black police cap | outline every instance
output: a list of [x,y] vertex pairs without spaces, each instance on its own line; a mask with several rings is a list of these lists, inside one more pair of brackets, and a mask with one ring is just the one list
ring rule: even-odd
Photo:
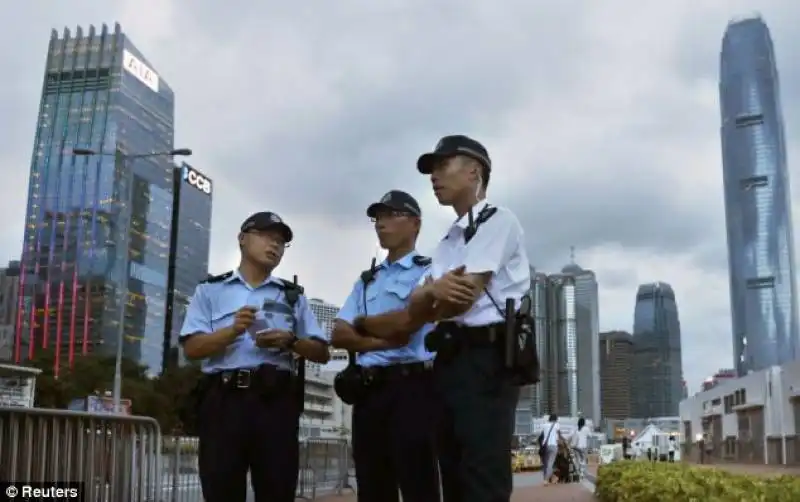
[[396,211],[408,213],[421,218],[421,209],[417,201],[409,194],[405,192],[397,190],[393,190],[388,192],[377,202],[370,205],[367,210],[367,216],[372,218],[376,216],[381,209],[387,209],[391,211]]
[[462,155],[470,157],[477,161],[489,171],[491,168],[491,161],[488,153],[485,147],[477,141],[464,135],[454,135],[444,137],[440,140],[432,152],[421,155],[418,160],[417,165],[419,172],[425,174],[430,174],[436,164],[442,160],[459,155]]
[[245,220],[241,226],[240,231],[244,233],[255,231],[263,231],[275,229],[280,231],[286,243],[292,242],[293,237],[293,233],[290,227],[276,214],[272,212],[259,212],[252,215]]

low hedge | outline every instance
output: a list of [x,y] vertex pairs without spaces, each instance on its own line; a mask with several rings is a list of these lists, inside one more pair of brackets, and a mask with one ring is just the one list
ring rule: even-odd
[[800,501],[800,477],[790,476],[769,477],[753,475],[733,474],[720,469],[701,467],[680,463],[657,463],[637,461],[621,461],[600,466],[595,484],[596,488],[595,495],[600,502],[794,502]]

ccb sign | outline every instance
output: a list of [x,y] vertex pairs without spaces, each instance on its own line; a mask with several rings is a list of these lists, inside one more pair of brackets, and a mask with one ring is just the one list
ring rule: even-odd
[[201,191],[209,195],[212,193],[212,185],[210,180],[193,169],[184,166],[183,175],[184,181]]

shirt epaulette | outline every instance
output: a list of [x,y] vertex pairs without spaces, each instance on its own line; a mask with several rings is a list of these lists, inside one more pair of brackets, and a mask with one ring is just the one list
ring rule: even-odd
[[233,276],[234,271],[229,271],[223,274],[215,275],[211,275],[205,280],[200,283],[216,283],[221,282]]
[[413,257],[412,261],[414,265],[422,267],[425,267],[430,266],[431,262],[432,264],[432,258],[420,255],[418,255]]

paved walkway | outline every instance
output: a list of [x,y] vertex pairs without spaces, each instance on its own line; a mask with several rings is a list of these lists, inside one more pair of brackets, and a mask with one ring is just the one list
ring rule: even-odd
[[[542,486],[542,477],[540,473],[532,473],[528,474],[515,474],[514,479],[514,491],[511,502],[526,502],[530,501],[545,502],[591,502],[595,500],[591,483],[580,484],[576,483]],[[321,497],[317,498],[317,502],[356,502],[356,496],[348,491],[345,495]]]
[[[539,486],[520,488],[516,488],[512,497],[512,502],[594,502],[595,499],[591,491],[584,486],[577,484],[565,484],[567,485]],[[351,495],[324,497],[316,499],[316,502],[356,502],[356,495]]]

